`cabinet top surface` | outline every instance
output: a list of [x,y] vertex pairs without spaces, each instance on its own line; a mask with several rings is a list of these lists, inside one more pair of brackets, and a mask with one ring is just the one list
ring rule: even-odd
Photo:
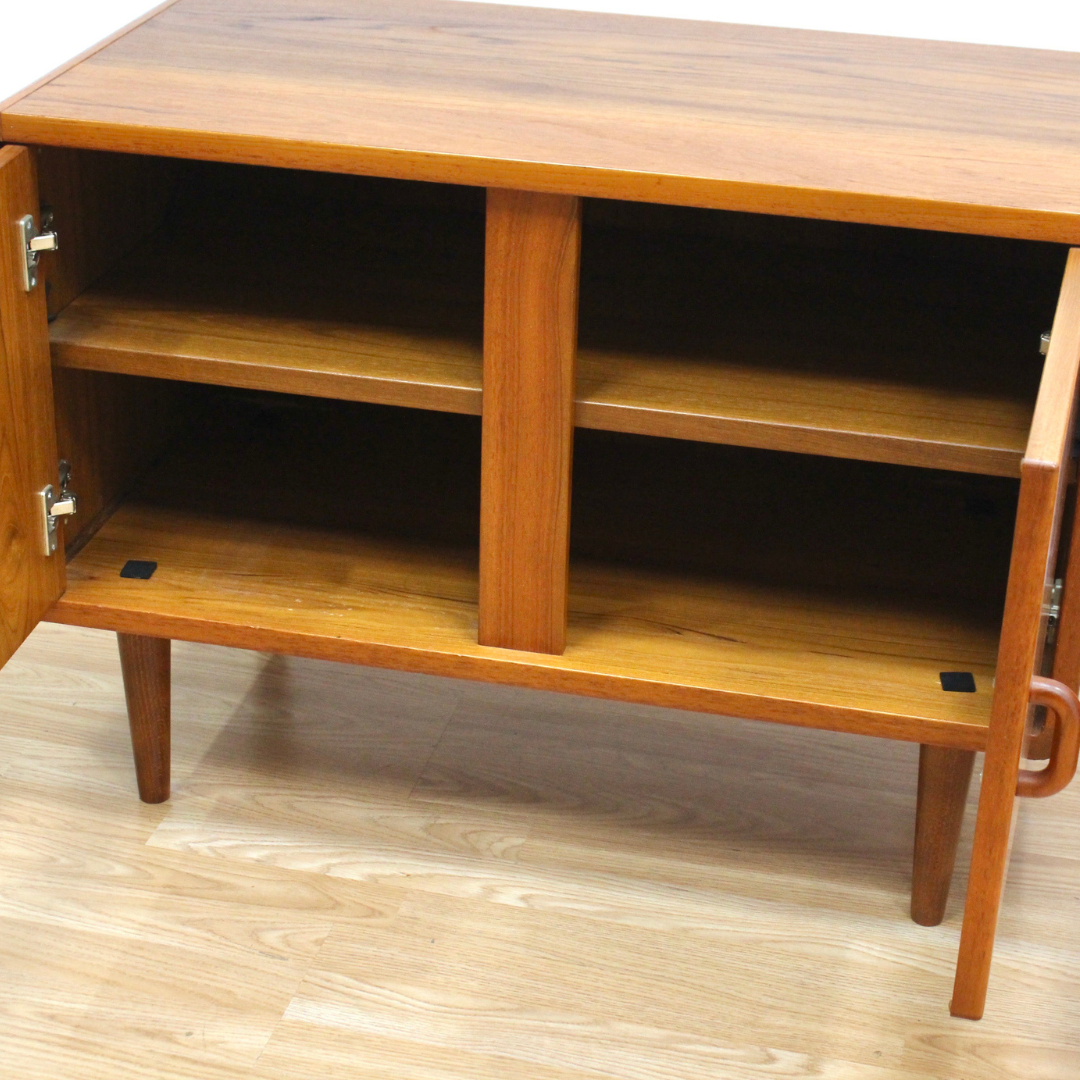
[[1080,243],[1080,54],[430,0],[180,0],[7,107],[0,118],[3,140],[225,160],[997,234]]

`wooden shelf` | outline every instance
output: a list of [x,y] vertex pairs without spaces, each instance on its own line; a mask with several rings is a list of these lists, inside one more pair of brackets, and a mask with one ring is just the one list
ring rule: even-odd
[[481,407],[482,353],[479,341],[431,331],[411,331],[367,323],[311,319],[254,311],[238,312],[183,297],[167,300],[148,297],[137,279],[127,275],[109,279],[78,297],[50,326],[53,363],[64,367],[480,415]]
[[[1033,401],[1004,395],[914,386],[886,379],[780,370],[715,359],[583,349],[579,355],[576,424],[581,427],[1017,477],[1031,420]],[[226,312],[179,301],[158,304],[108,282],[79,296],[51,326],[52,354],[57,366],[480,415],[482,403],[482,354],[478,342],[433,332],[412,332],[356,323],[306,320],[280,315]]]
[[[367,538],[342,532],[134,504],[125,505],[69,564],[67,591],[48,617],[59,622],[577,693],[811,726],[982,749],[985,741],[995,660],[996,626],[970,623],[942,609],[876,603],[597,563],[574,565],[567,651],[560,657],[477,646],[477,551]],[[944,693],[937,678],[941,670],[972,670],[979,689],[975,694]],[[153,559],[159,568],[149,581],[122,579],[118,573],[128,559]]]
[[983,394],[906,385],[898,381],[778,370],[707,358],[623,354],[588,350],[580,355],[576,423],[581,427],[1005,476],[1018,476],[1031,421],[1033,402]]
[[598,208],[631,227],[596,224],[584,236],[577,420],[581,426],[1004,476],[1018,476],[1041,374],[1038,335],[1051,323],[1064,265],[1064,253],[1044,246],[970,238],[950,244],[928,234],[851,227],[839,232],[811,222],[775,223],[751,217],[666,209],[662,227],[648,227],[652,210],[611,203]]
[[[551,689],[977,748],[985,741],[1000,613],[998,547],[1008,553],[1009,506],[989,518],[965,513],[963,486],[997,491],[1009,482],[988,478],[966,478],[900,469],[896,491],[873,474],[884,466],[800,459],[819,481],[784,468],[786,455],[590,431],[579,448],[568,646],[560,657],[477,646],[479,425],[473,417],[216,390],[204,409],[199,427],[153,468],[139,489],[68,564],[68,589],[50,617],[84,625]],[[737,458],[755,455],[762,484],[785,474],[795,488],[780,511],[762,502],[757,485],[742,482]],[[802,529],[803,543],[792,553],[789,520],[805,518],[804,495],[820,505],[838,487],[822,526]],[[973,671],[977,694],[944,693],[937,678],[942,670]],[[149,581],[122,579],[118,572],[128,559],[154,560],[159,568]],[[906,520],[915,502],[924,514],[890,543],[893,513]],[[695,485],[687,455],[708,474]],[[842,525],[854,516],[865,520],[860,531]]]
[[[585,229],[576,423],[584,427],[1008,476],[1018,476],[1039,379],[1038,334],[1049,322],[1061,270],[1053,249],[1033,266],[918,258],[919,253],[833,251],[601,225]],[[208,211],[205,198],[62,311],[50,326],[54,363],[64,367],[476,414],[482,400],[482,206],[475,201],[455,216],[444,207],[326,207],[325,216],[351,216],[349,236],[329,251],[319,251],[302,216],[282,212],[288,185],[238,216],[231,201]],[[234,202],[244,202],[244,170],[233,170]],[[754,223],[745,214],[722,219]],[[206,233],[219,245],[208,254]]]

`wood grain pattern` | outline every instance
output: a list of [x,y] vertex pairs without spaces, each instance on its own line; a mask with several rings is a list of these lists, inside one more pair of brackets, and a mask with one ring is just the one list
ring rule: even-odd
[[52,354],[57,367],[151,377],[480,415],[482,403],[482,351],[479,343],[446,335],[329,321],[316,323],[287,316],[233,313],[175,301],[167,306],[139,301],[137,297],[95,289],[79,298],[50,328]]
[[427,1],[402,6],[387,0],[324,0],[317,20],[296,0],[183,0],[3,111],[0,129],[5,140],[279,165],[571,194],[631,199],[1080,242],[1080,203],[1076,192],[1079,61],[1073,54],[594,14]]
[[1020,497],[980,799],[964,923],[951,1011],[955,1015],[978,1020],[984,1009],[999,906],[1006,872],[1018,774],[1030,704],[1031,679],[1038,674],[1046,627],[1045,599],[1056,562],[1058,534],[1066,489],[1065,466],[1071,450],[1077,403],[1077,378],[1080,371],[1080,248],[1070,252],[1030,437],[1021,472]]
[[573,420],[581,230],[580,199],[492,189],[488,194],[485,294],[483,441],[481,479],[478,635],[482,645],[558,654],[564,650],[566,637]]
[[163,639],[121,633],[117,635],[139,795],[143,802],[154,804],[167,801],[170,791],[171,711],[171,641]]
[[47,84],[59,76],[153,17],[177,0],[165,0],[163,2],[105,38],[73,57],[24,88],[0,102],[0,113],[12,106],[34,91]]
[[590,428],[1006,476],[1018,475],[1032,407],[1021,400],[955,394],[878,379],[793,373],[735,363],[686,360],[677,357],[620,355],[583,350],[579,355],[579,384],[576,424]]
[[920,747],[911,911],[913,920],[923,926],[938,926],[944,919],[975,758],[974,752],[925,745]]
[[[940,929],[917,928],[906,915],[917,752],[913,745],[729,720],[723,727],[689,714],[181,643],[174,644],[174,792],[169,803],[151,807],[133,798],[121,678],[111,633],[43,624],[0,675],[0,959],[8,981],[0,1000],[0,1048],[7,1071],[21,1078],[103,1080],[142,1074],[168,1080],[313,1080],[362,1074],[366,1080],[590,1080],[596,1077],[877,1080],[1069,1078],[1080,1069],[1080,978],[1074,934],[1080,787],[1022,805],[999,932],[993,999],[980,1025],[943,1015],[960,915],[954,904]],[[970,837],[965,830],[956,886],[961,893]]]
[[23,147],[0,147],[0,424],[0,658],[4,664],[65,588],[63,550],[50,557],[43,556],[37,493],[49,484],[57,484],[57,459],[44,289],[26,293],[23,289],[21,262],[26,246],[16,222],[30,212],[39,220],[36,180],[30,153]]

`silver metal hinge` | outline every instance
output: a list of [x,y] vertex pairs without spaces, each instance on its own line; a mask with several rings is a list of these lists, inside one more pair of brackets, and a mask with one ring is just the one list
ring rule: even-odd
[[1048,353],[1050,345],[1051,335],[1050,331],[1045,331],[1040,336],[1039,352],[1042,356],[1046,356]]
[[44,251],[58,251],[58,236],[51,228],[53,215],[51,209],[42,208],[42,225],[39,233],[32,214],[23,215],[17,223],[20,243],[24,253],[23,266],[24,279],[23,283],[25,292],[33,291],[38,282],[38,265],[40,253]]
[[1047,616],[1046,644],[1053,645],[1056,640],[1061,611],[1061,605],[1063,593],[1063,582],[1062,578],[1057,578],[1049,589],[1049,597],[1044,609]]
[[50,556],[58,549],[58,520],[63,517],[74,516],[77,512],[77,496],[69,490],[71,475],[71,468],[68,462],[62,460],[59,464],[59,492],[50,484],[38,493],[41,521],[41,551],[46,556]]

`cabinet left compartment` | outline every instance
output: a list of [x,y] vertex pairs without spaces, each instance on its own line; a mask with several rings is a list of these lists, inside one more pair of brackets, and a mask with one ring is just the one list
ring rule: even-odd
[[380,665],[437,670],[458,651],[476,648],[484,215],[483,191],[419,183],[67,150],[41,149],[42,200],[51,206],[61,246],[45,270],[60,453],[71,461],[81,499],[80,516],[68,529],[68,590],[50,618],[146,637],[179,638]]

